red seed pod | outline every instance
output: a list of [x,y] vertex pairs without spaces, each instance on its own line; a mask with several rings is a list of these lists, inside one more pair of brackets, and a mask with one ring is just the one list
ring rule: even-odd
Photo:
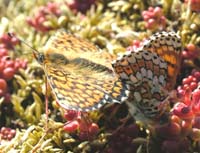
[[22,61],[21,64],[21,68],[26,69],[27,67],[28,61],[26,59]]
[[6,80],[7,80],[7,81],[12,79],[14,77],[15,71],[13,66],[13,68],[9,67],[8,67],[4,69],[2,73],[2,77]]
[[196,115],[200,115],[200,110],[199,112],[200,108],[200,89],[196,88],[198,89],[195,89],[192,93],[192,109],[195,114]]
[[10,135],[11,133],[14,137],[16,133],[16,130],[12,129],[10,131]]
[[64,118],[69,121],[71,121],[77,118],[78,114],[78,112],[73,110],[67,110],[64,114]]
[[12,45],[14,45],[14,46],[18,44],[19,44],[20,41],[18,41],[20,40],[15,37],[12,37],[11,40]]
[[192,80],[188,78],[184,78],[182,81],[183,86],[184,85],[187,84],[187,85],[191,83]]
[[181,119],[178,117],[180,116],[174,115],[173,114],[170,118],[171,122],[178,123],[176,124],[181,124]]
[[0,48],[0,58],[5,57],[3,56],[8,56],[8,50],[5,48]]
[[7,127],[2,127],[0,131],[0,133],[4,134],[7,129],[5,128]]
[[160,7],[155,7],[154,11],[153,9],[154,15],[154,16],[161,17],[162,15],[162,11]]
[[96,135],[99,131],[99,127],[96,123],[92,123],[89,127],[89,134],[94,135]]
[[184,90],[186,90],[190,89],[189,84],[184,84],[183,87]]
[[178,91],[178,97],[180,98],[184,96],[185,94],[185,90],[181,88],[179,88]]
[[7,82],[3,79],[0,78],[0,89],[4,92],[6,92],[7,88]]
[[194,117],[194,114],[191,108],[192,107],[190,107],[183,103],[179,102],[180,103],[176,103],[173,108],[172,111],[173,114],[178,116],[179,118],[184,119],[188,119],[186,120],[191,119]]
[[183,50],[181,54],[183,58],[190,58],[190,56],[188,52],[189,51]]
[[189,52],[194,52],[196,50],[196,46],[193,44],[188,44],[186,47]]
[[198,85],[197,82],[191,82],[189,86],[190,86],[190,88],[192,91],[197,88]]
[[74,120],[74,121],[67,122],[64,126],[64,128],[63,126],[64,131],[71,133],[76,131],[79,127],[79,125],[78,121]]
[[14,67],[15,71],[17,72],[18,71],[20,67],[20,63],[16,61],[15,60]]
[[197,80],[198,82],[200,79],[200,71],[195,71],[194,70],[193,75]]
[[192,126],[193,128],[197,128],[200,129],[200,116],[195,117],[192,121]]
[[13,60],[9,60],[5,62],[5,67],[12,67],[10,68],[14,67],[15,62]]
[[0,62],[0,75],[2,73],[5,67],[5,64],[2,62]]
[[184,136],[186,136],[191,132],[192,128],[192,122],[191,121],[187,121],[183,120],[181,124],[182,134]]

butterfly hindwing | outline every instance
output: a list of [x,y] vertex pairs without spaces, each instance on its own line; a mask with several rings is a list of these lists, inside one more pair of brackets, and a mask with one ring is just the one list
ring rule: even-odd
[[140,49],[140,50],[128,52],[126,54],[114,61],[112,65],[114,70],[119,76],[121,79],[125,79],[130,86],[131,97],[128,99],[127,103],[129,107],[131,114],[134,114],[134,117],[138,116],[142,116],[135,113],[134,112],[134,111],[141,112],[146,116],[148,116],[148,118],[151,118],[162,112],[164,108],[159,108],[160,103],[165,99],[167,95],[163,94],[162,89],[166,86],[167,82],[167,63],[156,53],[155,53],[145,50]]
[[161,32],[153,35],[137,50],[133,50],[127,53],[120,57],[112,64],[114,71],[118,74],[121,79],[125,79],[130,85],[130,89],[131,95],[127,102],[130,112],[133,116],[140,120],[147,118],[156,118],[166,110],[168,103],[164,103],[167,101],[168,93],[174,86],[176,82],[176,78],[178,74],[180,66],[181,56],[180,58],[181,48],[181,44],[180,37],[173,32]]
[[67,72],[58,70],[53,68],[54,67],[50,67],[46,69],[46,72],[48,80],[48,81],[55,95],[60,106],[66,109],[70,109],[82,111],[89,111],[98,109],[103,105],[106,103],[119,103],[127,99],[129,94],[129,90],[127,85],[116,78],[116,81],[115,79],[105,80],[101,80],[97,78],[84,77],[80,78],[74,76]]
[[169,91],[170,90],[173,89],[174,85],[175,85],[177,76],[179,72],[181,61],[181,42],[180,38],[176,33],[172,32],[166,32],[162,31],[164,32],[160,32],[153,35],[146,41],[144,43],[143,49],[146,50],[156,53],[161,57],[163,58],[166,63],[167,61],[168,69],[168,80],[167,78],[168,83],[167,87]]

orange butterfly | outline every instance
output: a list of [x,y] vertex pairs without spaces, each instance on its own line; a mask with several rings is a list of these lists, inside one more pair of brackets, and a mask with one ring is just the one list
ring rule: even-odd
[[129,85],[127,85],[125,81],[114,75],[110,63],[110,59],[104,57],[109,57],[108,53],[102,51],[92,44],[80,38],[74,36],[63,31],[59,31],[53,36],[49,40],[45,46],[43,53],[37,52],[35,49],[33,52],[36,59],[42,66],[45,72],[46,77],[49,84],[57,100],[58,104],[62,107],[66,109],[81,111],[89,111],[99,109],[103,104],[108,103],[120,103],[124,101],[128,98],[129,94]]
[[112,64],[115,72],[118,74],[121,79],[126,81],[131,86],[130,91],[131,92],[130,97],[127,102],[130,112],[135,118],[139,120],[143,120],[147,118],[156,118],[162,114],[167,108],[165,105],[165,101],[167,101],[169,92],[172,90],[176,82],[176,78],[178,74],[180,66],[181,56],[180,57],[181,49],[181,44],[180,37],[173,32],[161,32],[151,36],[149,40],[146,41],[142,47],[137,50],[133,50],[130,52],[128,52],[120,57]]

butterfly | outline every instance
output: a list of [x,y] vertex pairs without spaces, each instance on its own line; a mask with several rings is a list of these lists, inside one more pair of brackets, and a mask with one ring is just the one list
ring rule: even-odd
[[179,72],[181,61],[181,41],[179,36],[173,32],[160,32],[153,35],[147,40],[144,43],[141,47],[136,50],[132,50],[117,58],[112,64],[113,68],[115,72],[121,79],[126,81],[130,86],[130,97],[127,101],[130,113],[138,120],[143,120],[149,118],[158,118],[167,109],[166,102],[169,96],[169,92],[172,90],[175,85],[177,76]]
[[33,49],[33,54],[36,59],[42,66],[46,75],[48,84],[49,84],[55,96],[58,103],[62,108],[70,110],[83,111],[83,112],[92,111],[98,109],[106,103],[120,103],[124,101],[128,98],[129,94],[129,85],[123,80],[114,74],[110,61],[112,57],[106,52],[104,52],[97,47],[91,43],[87,41],[73,35],[65,32],[64,30],[60,30],[48,40],[46,44],[43,49],[43,52],[39,52]]

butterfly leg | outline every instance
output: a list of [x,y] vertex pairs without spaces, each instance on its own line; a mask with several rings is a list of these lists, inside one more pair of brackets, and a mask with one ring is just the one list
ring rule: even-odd
[[147,124],[153,122],[151,120],[146,117],[145,118],[144,112],[141,111],[138,107],[133,104],[135,102],[133,101],[127,101],[126,103],[129,109],[128,108],[130,115],[137,121],[141,121],[139,122],[146,123]]
[[[168,95],[160,104],[158,107],[160,109],[163,109],[163,112],[163,114],[165,110],[166,112],[167,107],[168,109],[170,104],[171,99],[177,99],[177,94],[176,90],[173,90],[169,92],[167,90],[163,89],[160,90],[166,95]],[[166,108],[164,109],[163,108]]]

